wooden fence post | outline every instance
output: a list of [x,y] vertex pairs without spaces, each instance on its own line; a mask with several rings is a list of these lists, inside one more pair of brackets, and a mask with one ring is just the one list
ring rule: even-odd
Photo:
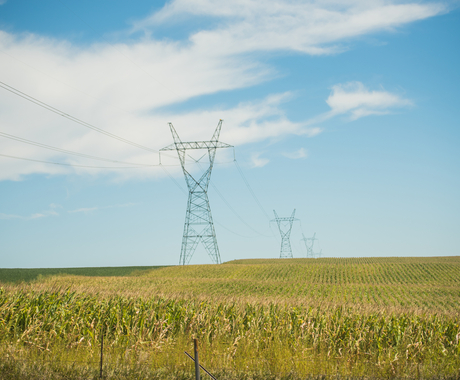
[[195,366],[195,374],[196,380],[200,380],[200,368],[198,356],[198,344],[197,339],[194,339],[194,348]]
[[102,325],[101,327],[101,339],[100,356],[100,379],[104,378],[103,377],[103,353],[104,335],[104,330]]

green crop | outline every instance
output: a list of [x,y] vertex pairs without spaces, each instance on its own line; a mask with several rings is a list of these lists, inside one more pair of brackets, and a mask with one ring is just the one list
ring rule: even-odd
[[62,276],[48,277],[29,283],[3,285],[0,296],[0,363],[13,378],[28,376],[38,371],[48,376],[78,378],[77,373],[95,376],[101,335],[105,338],[107,371],[112,371],[113,376],[171,378],[185,376],[192,371],[192,364],[182,351],[190,349],[192,337],[199,340],[202,363],[223,378],[280,378],[287,375],[294,379],[322,375],[404,377],[458,376],[460,365],[460,259],[455,258],[326,259],[314,260],[253,260],[216,265],[161,268],[125,277],[102,277]]

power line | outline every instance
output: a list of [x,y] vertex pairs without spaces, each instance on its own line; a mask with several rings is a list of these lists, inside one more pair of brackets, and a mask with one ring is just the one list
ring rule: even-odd
[[[254,199],[256,203],[259,207],[268,220],[270,221],[270,218],[261,204],[254,192],[249,183],[244,175],[244,174],[236,159],[237,158],[234,158],[234,162],[236,167],[237,167],[239,173],[243,180],[243,181]],[[275,238],[276,240],[276,235],[273,231],[271,227],[271,224],[269,222],[270,231],[272,235],[271,237]]]
[[[256,233],[262,236],[269,237],[268,235],[265,235],[256,230],[249,225],[236,211],[223,196],[211,179],[209,182],[214,189],[218,195],[227,206],[234,214],[237,218],[249,228]],[[196,160],[193,157],[189,156],[193,160],[197,163],[200,168],[201,168],[201,164]]]
[[74,164],[70,164],[53,162],[41,160],[27,158],[8,155],[2,154],[0,154],[0,156],[10,158],[29,161],[43,163],[57,165],[73,167],[89,168],[100,169],[117,169],[115,170],[122,169],[138,169],[143,168],[139,166],[131,167],[126,166],[122,167],[108,167],[90,166]]
[[51,146],[37,142],[29,140],[2,132],[0,132],[0,136],[17,141],[31,145],[67,154],[72,155],[103,161],[109,162],[118,163],[129,165],[141,166],[150,167],[157,166],[159,165],[148,164],[144,164],[127,162],[103,158],[86,154],[71,151]]
[[[188,194],[186,190],[182,187],[162,164],[159,164],[168,176],[180,190],[182,192],[186,195]],[[220,226],[226,230],[236,235],[247,238],[253,238],[251,237],[239,234],[228,228],[214,219],[214,223],[218,224]]]
[[119,136],[99,128],[93,125],[83,121],[77,118],[55,108],[19,90],[0,81],[0,87],[39,106],[43,108],[68,119],[72,121],[85,127],[110,137],[125,143],[150,152],[158,153],[158,150],[152,149],[131,141]]
[[268,220],[270,220],[270,218],[262,206],[248,182],[241,169],[235,157],[234,161],[236,168],[237,166],[238,171],[244,182],[249,191],[259,207],[262,211]]
[[56,78],[37,68],[31,65],[12,55],[4,50],[0,49],[0,52],[19,62],[28,67],[60,83],[72,89],[81,93],[82,94],[95,100],[101,100],[89,94],[88,94],[81,90],[71,85]]
[[168,176],[175,184],[180,190],[182,192],[187,195],[188,194],[186,190],[183,189],[183,188],[167,170],[160,162],[160,165],[159,165]]
[[[230,204],[223,196],[211,179],[210,183],[218,195],[227,206],[234,214],[240,221],[253,231],[258,234],[265,237],[272,237],[261,233],[250,226],[236,211]],[[199,160],[195,160],[194,158],[189,155],[190,158],[197,163],[200,168],[201,168],[201,163],[200,165]],[[258,202],[258,201],[251,189],[251,191],[257,202]],[[234,162],[236,162],[236,159],[234,159]],[[249,185],[246,180],[247,185],[249,186]],[[259,202],[260,208],[261,207],[262,207],[260,204]]]
[[237,218],[249,228],[256,233],[262,236],[269,237],[271,236],[267,235],[261,233],[250,226],[236,211],[230,204],[223,196],[218,189],[215,184],[211,181],[210,182],[211,186],[212,186],[218,195],[227,206]]

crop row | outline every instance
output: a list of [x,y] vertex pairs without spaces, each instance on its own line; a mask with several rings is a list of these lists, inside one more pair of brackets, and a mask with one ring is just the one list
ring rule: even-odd
[[460,330],[459,319],[435,316],[391,315],[376,313],[364,315],[342,307],[333,309],[305,308],[273,304],[265,305],[203,302],[162,298],[134,299],[116,296],[104,299],[72,292],[9,293],[2,290],[0,294],[0,333],[3,338],[45,345],[57,340],[72,344],[80,342],[95,344],[102,327],[107,338],[115,344],[148,342],[183,336],[198,336],[208,342],[233,342],[237,339],[248,338],[262,346],[268,344],[273,340],[279,340],[289,344],[300,344],[306,348],[352,354],[365,353],[376,353],[390,348],[406,351],[415,344],[430,351],[460,353],[459,336]]

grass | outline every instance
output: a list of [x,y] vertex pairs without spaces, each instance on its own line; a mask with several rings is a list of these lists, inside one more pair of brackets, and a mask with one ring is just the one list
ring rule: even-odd
[[19,283],[3,282],[0,294],[0,374],[0,378],[72,379],[96,377],[100,334],[105,336],[106,373],[115,378],[190,379],[193,373],[193,364],[182,351],[192,349],[191,338],[199,338],[201,361],[220,379],[260,379],[353,378],[455,378],[460,376],[460,257],[442,257],[438,258],[398,258],[247,260],[211,265],[157,268],[153,270],[125,272],[126,276],[88,277],[64,274]]

